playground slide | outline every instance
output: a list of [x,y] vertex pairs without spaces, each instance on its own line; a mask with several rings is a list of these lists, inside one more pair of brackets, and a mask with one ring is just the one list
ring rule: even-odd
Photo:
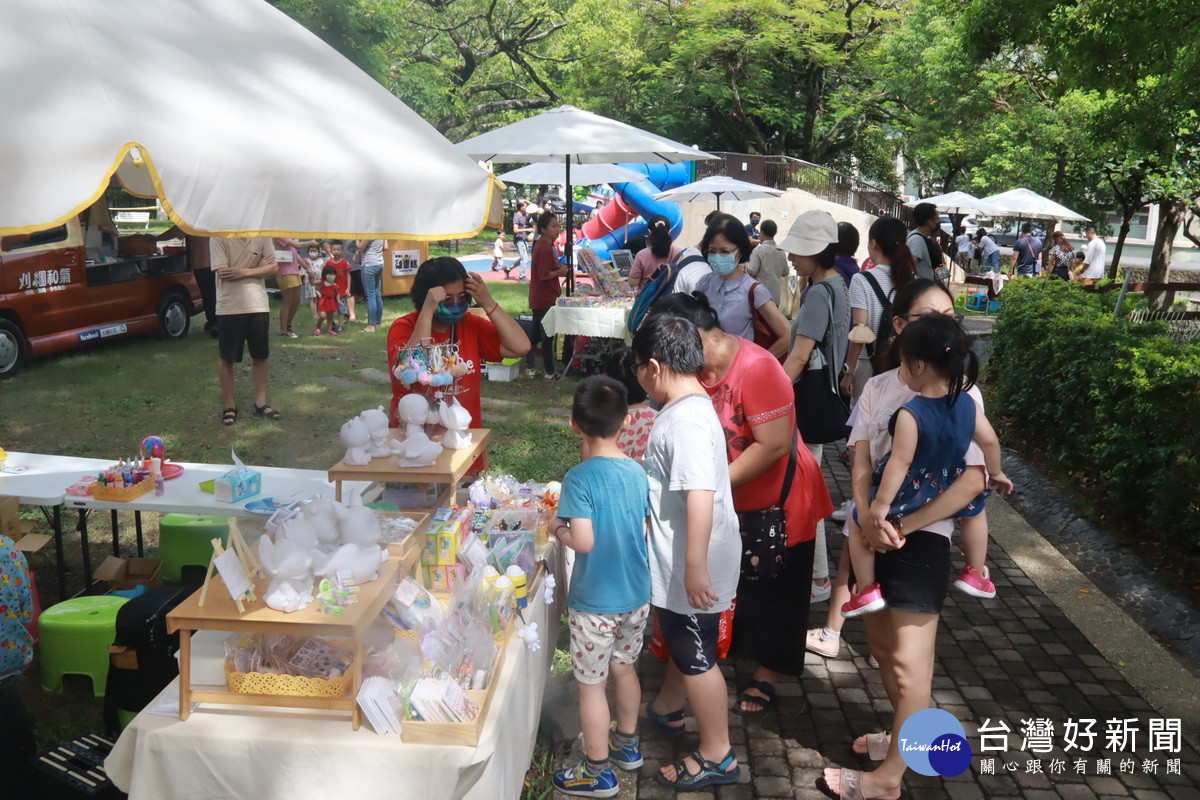
[[615,194],[614,200],[603,207],[599,215],[584,224],[581,231],[584,237],[578,244],[592,248],[601,259],[607,260],[611,250],[624,248],[627,242],[646,233],[648,219],[657,214],[665,216],[671,224],[672,237],[677,237],[682,227],[682,213],[676,202],[655,200],[654,195],[662,191],[684,185],[692,180],[692,163],[666,164],[652,163],[640,164],[626,163],[621,166],[643,173],[647,178],[636,182],[612,184]]

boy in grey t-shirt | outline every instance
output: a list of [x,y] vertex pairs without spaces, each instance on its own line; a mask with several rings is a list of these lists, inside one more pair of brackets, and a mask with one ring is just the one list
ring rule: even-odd
[[662,769],[656,780],[674,789],[688,791],[737,781],[741,771],[729,741],[725,680],[717,666],[717,646],[720,612],[728,608],[737,590],[741,551],[740,536],[732,500],[724,434],[709,398],[696,375],[704,363],[702,342],[692,323],[666,314],[651,314],[639,328],[632,344],[639,382],[663,408],[655,418],[643,462],[650,484],[650,531],[651,603],[670,657],[666,679],[658,697],[646,706],[649,720],[670,735],[683,734],[682,706],[689,702],[698,723],[700,742],[696,752]]

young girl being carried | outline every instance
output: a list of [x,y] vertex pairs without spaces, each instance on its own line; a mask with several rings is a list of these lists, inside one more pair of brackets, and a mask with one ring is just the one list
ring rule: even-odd
[[[899,378],[919,395],[903,405],[891,419],[892,449],[877,464],[872,475],[872,502],[869,512],[877,525],[915,510],[944,492],[965,469],[965,456],[972,439],[983,449],[991,489],[1005,493],[1011,492],[1012,484],[1001,469],[999,441],[992,426],[971,399],[959,402],[965,390],[975,383],[979,363],[962,328],[954,319],[941,315],[928,315],[909,323],[898,342],[901,362]],[[856,584],[841,612],[844,617],[856,617],[883,609],[887,604],[875,579],[874,553],[862,535],[852,531],[848,543]],[[986,491],[955,516],[966,518],[976,516],[983,510]],[[964,543],[964,549],[978,552],[980,563],[986,550],[986,538],[981,549],[978,542]]]

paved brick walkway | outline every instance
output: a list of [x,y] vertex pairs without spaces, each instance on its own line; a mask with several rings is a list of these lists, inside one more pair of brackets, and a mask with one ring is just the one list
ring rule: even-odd
[[[1161,707],[1155,710],[1124,677],[1136,663],[1111,663],[1003,547],[993,539],[988,557],[999,594],[996,600],[980,601],[951,590],[940,622],[933,692],[933,703],[963,721],[974,755],[970,771],[954,778],[928,778],[909,771],[905,784],[914,800],[958,800],[1023,798],[1027,800],[1080,800],[1114,798],[1200,800],[1200,755],[1184,740],[1178,752],[1149,751],[1150,721],[1187,712]],[[778,683],[778,711],[752,723],[731,714],[731,736],[743,770],[741,784],[704,792],[678,794],[679,800],[824,797],[814,785],[823,767],[832,764],[871,769],[871,762],[852,753],[850,744],[855,735],[883,729],[891,720],[891,709],[877,671],[867,666],[864,626],[852,620],[845,625],[841,657],[828,660],[810,654],[803,677]],[[653,780],[658,767],[696,748],[694,731],[676,740],[643,730],[645,764],[639,772],[623,775],[621,797],[654,800],[676,796]],[[1095,718],[1096,745],[1086,753],[1064,751],[1064,724]],[[1008,751],[981,754],[978,728],[987,719],[1004,722],[1011,730]],[[1022,745],[1022,720],[1047,719],[1053,724],[1052,749],[1042,753]],[[849,492],[849,470],[827,446],[825,473],[836,503]],[[1135,748],[1119,752],[1108,745],[1106,732],[1108,719],[1125,720],[1136,730]],[[652,698],[663,676],[663,665],[644,652],[640,669],[646,698]],[[735,688],[749,680],[752,665],[736,662],[724,666],[732,705]],[[842,538],[830,524],[827,531],[831,565],[836,565]],[[823,624],[827,608],[824,603],[812,607],[811,626]],[[1117,612],[1106,625],[1135,626],[1127,616]],[[952,546],[953,571],[962,567],[961,554]],[[1195,731],[1196,719],[1183,719],[1184,735]],[[1134,677],[1140,686],[1155,682],[1153,676]],[[994,775],[984,768],[993,757]],[[1102,759],[1109,759],[1109,774],[1105,774]]]

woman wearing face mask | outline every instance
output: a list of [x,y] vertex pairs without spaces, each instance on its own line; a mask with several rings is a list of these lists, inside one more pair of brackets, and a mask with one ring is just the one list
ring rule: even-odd
[[[532,340],[541,347],[545,378],[549,380],[558,378],[554,364],[553,341],[546,335],[541,322],[562,292],[559,278],[568,276],[568,267],[558,264],[559,253],[555,243],[562,231],[559,222],[553,211],[545,211],[538,216],[535,224],[538,237],[532,252],[529,288],[529,300],[533,318]],[[535,374],[532,350],[528,348],[527,368],[531,376]]]
[[746,273],[746,268],[752,249],[745,227],[738,219],[726,214],[719,214],[712,219],[698,249],[705,255],[712,273],[699,279],[696,289],[704,294],[717,314],[721,329],[753,342],[754,334],[751,302],[765,323],[775,332],[777,339],[768,349],[780,361],[786,355],[790,339],[788,322],[771,298],[769,290]]
[[[461,262],[451,257],[438,257],[426,261],[418,268],[410,295],[416,310],[395,320],[389,330],[387,347],[389,375],[401,348],[419,344],[425,340],[441,343],[458,343],[460,357],[467,365],[467,373],[458,380],[459,393],[455,396],[471,415],[471,428],[481,427],[480,368],[485,361],[497,362],[504,358],[525,356],[530,347],[529,340],[519,325],[494,300],[483,281],[476,275],[467,273]],[[399,399],[411,391],[393,375],[390,425],[400,427],[396,411]],[[473,300],[484,311],[482,315],[467,312]]]

